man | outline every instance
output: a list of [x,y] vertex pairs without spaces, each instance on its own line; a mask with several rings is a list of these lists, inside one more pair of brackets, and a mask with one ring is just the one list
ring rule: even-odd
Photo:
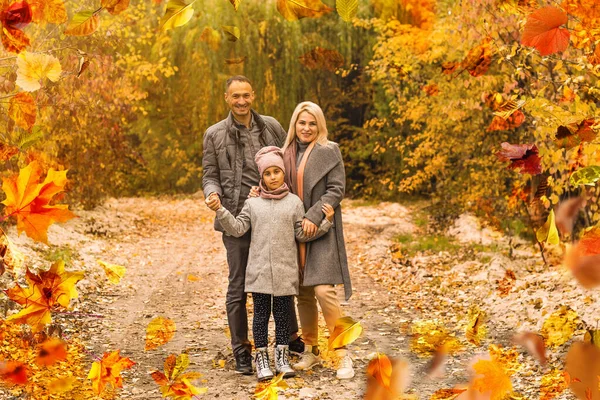
[[[252,187],[257,186],[260,179],[257,166],[254,160],[256,153],[264,146],[282,146],[287,134],[279,123],[272,117],[260,115],[251,108],[255,96],[249,78],[239,75],[228,78],[226,85],[225,100],[230,109],[229,117],[206,129],[203,141],[203,189],[207,205],[211,208],[220,198],[221,204],[234,215],[238,215]],[[229,269],[229,281],[226,299],[227,316],[231,335],[231,343],[236,362],[236,372],[248,375],[253,374],[252,365],[251,346],[248,340],[248,323],[244,285],[246,266],[248,257],[251,233],[247,232],[243,237],[236,238],[223,233],[223,242],[226,249]],[[304,352],[304,344],[297,335],[298,328],[295,310],[290,310],[290,323],[292,335],[290,343],[290,352],[299,353]],[[215,230],[223,232],[219,222],[215,219]]]

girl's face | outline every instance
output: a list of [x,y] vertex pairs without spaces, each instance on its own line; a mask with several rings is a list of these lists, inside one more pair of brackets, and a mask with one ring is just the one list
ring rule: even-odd
[[303,110],[299,115],[295,125],[296,134],[299,140],[303,143],[311,143],[317,138],[318,132],[317,122],[314,116],[307,112]]
[[266,185],[268,190],[272,191],[277,189],[283,185],[284,181],[284,172],[279,167],[275,166],[271,166],[264,171],[262,177],[263,180]]

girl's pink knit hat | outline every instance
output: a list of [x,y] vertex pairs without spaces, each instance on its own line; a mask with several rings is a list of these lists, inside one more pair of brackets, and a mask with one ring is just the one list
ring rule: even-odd
[[285,170],[283,158],[283,153],[279,147],[273,146],[264,147],[258,151],[255,157],[255,161],[257,165],[261,178],[262,178],[263,172],[270,167],[275,166],[279,167],[285,174]]

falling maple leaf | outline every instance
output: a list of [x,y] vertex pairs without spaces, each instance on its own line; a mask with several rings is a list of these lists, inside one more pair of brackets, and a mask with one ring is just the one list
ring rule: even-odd
[[520,173],[527,173],[533,175],[537,175],[542,172],[541,161],[537,147],[535,144],[530,144],[514,145],[504,142],[501,145],[502,149],[495,154],[502,161],[509,161],[512,163],[507,167],[513,169],[518,169]]
[[130,0],[102,0],[101,3],[102,7],[104,7],[109,13],[113,15],[117,15],[121,13],[126,10],[129,6]]
[[558,127],[555,137],[555,142],[558,147],[563,148],[570,149],[585,142],[591,142],[595,140],[597,136],[597,134],[592,127],[596,125],[596,119],[592,118],[588,118],[578,122],[568,124],[564,126],[562,125]]
[[53,364],[58,361],[66,360],[67,356],[67,345],[63,340],[55,338],[44,341],[39,347],[38,352],[36,359],[36,363],[41,366],[49,366]]
[[11,216],[17,218],[17,228],[19,235],[24,231],[28,236],[37,241],[47,243],[47,229],[53,222],[64,222],[76,216],[69,210],[67,205],[49,205],[54,196],[62,191],[67,181],[66,175],[67,171],[56,171],[51,168],[43,182],[39,183],[41,172],[38,162],[34,161],[24,168],[20,170],[19,174],[11,178],[4,178],[2,187],[7,197],[2,203],[6,206],[4,211],[7,216]]
[[526,348],[528,352],[532,355],[539,361],[542,366],[546,364],[547,362],[545,343],[543,337],[535,333],[529,332],[524,332],[515,336],[513,340],[515,343],[520,345]]
[[169,342],[173,338],[176,331],[176,327],[174,321],[161,317],[157,317],[150,322],[146,330],[146,340],[145,351],[154,349]]
[[553,313],[544,321],[541,332],[547,346],[557,347],[567,342],[571,338],[579,323],[579,318],[576,312],[567,306],[562,306],[561,308]]
[[30,325],[34,332],[38,332],[46,325],[51,322],[51,312],[54,306],[60,306],[68,309],[71,299],[79,297],[74,285],[85,276],[82,271],[68,272],[64,271],[64,263],[62,260],[54,263],[48,271],[43,271],[36,275],[27,269],[26,275],[26,279],[28,286],[24,288],[17,284],[14,288],[4,290],[9,298],[24,307],[19,313],[10,316],[7,320],[11,320],[16,322]]
[[491,65],[492,57],[491,38],[488,37],[483,40],[482,43],[470,50],[465,58],[460,65],[463,69],[458,74],[465,70],[468,71],[471,76],[477,77],[485,74]]
[[560,239],[557,227],[556,227],[554,210],[550,210],[550,212],[545,223],[541,227],[536,230],[536,238],[539,243],[543,243],[553,245],[557,245],[560,243]]
[[1,26],[0,34],[0,38],[5,49],[9,52],[16,53],[20,53],[24,51],[30,44],[30,39],[24,32],[19,29],[8,27]]
[[590,227],[586,229],[580,239],[579,244],[581,247],[583,255],[593,255],[600,254],[600,225],[595,225],[597,226]]
[[177,356],[174,354],[170,354],[165,361],[164,366],[164,373],[157,371],[152,372],[151,376],[155,382],[159,385],[163,397],[172,397],[178,400],[191,400],[193,396],[207,392],[208,388],[198,388],[192,385],[190,381],[200,378],[202,374],[194,372],[182,373],[189,367],[189,357],[185,352]]
[[37,23],[46,23],[61,24],[67,21],[67,14],[63,0],[29,0],[32,9],[33,21]]
[[287,384],[283,379],[283,373],[280,373],[269,381],[265,383],[258,383],[255,391],[254,398],[260,400],[278,400],[278,392],[290,388]]
[[120,355],[120,349],[109,353],[105,352],[101,360],[93,363],[87,378],[92,380],[92,387],[95,394],[100,395],[105,389],[106,385],[111,384],[113,388],[119,388],[123,387],[123,379],[121,376],[121,372],[125,369],[130,369],[135,363],[128,358],[122,357]]
[[377,352],[375,356],[369,363],[367,367],[367,375],[372,377],[376,379],[379,384],[385,388],[390,388],[390,383],[392,371],[392,365],[390,360],[385,354]]
[[567,23],[568,17],[566,13],[558,8],[549,6],[538,9],[528,16],[521,39],[521,43],[526,46],[535,47],[540,53],[543,56],[565,51],[569,44],[569,31],[561,26]]
[[362,325],[358,322],[355,321],[349,316],[340,318],[336,321],[334,330],[331,334],[329,340],[329,349],[335,349],[340,348],[348,345],[355,341],[361,334],[363,330]]
[[317,47],[299,57],[301,64],[311,70],[320,69],[326,70],[334,72],[345,63],[344,59],[342,55],[335,50],[326,49],[319,47]]
[[82,11],[75,14],[69,23],[67,27],[64,32],[65,35],[76,36],[87,36],[92,34],[99,28],[100,21],[98,13],[101,9],[97,10],[92,10]]
[[28,372],[26,364],[19,361],[8,361],[6,362],[0,359],[0,381],[8,382],[12,384],[23,385],[28,382]]
[[17,77],[16,84],[26,91],[30,92],[35,91],[41,88],[41,82],[46,79],[56,83],[60,78],[62,72],[62,68],[58,59],[52,55],[41,53],[36,53],[22,52],[17,58]]
[[100,260],[96,260],[103,268],[110,282],[114,284],[118,284],[121,280],[125,274],[126,270],[124,266],[108,263]]
[[164,31],[182,26],[188,23],[194,14],[194,10],[192,7],[196,0],[194,0],[188,4],[181,0],[169,0],[167,4],[165,15],[161,19],[160,24],[160,28]]
[[469,309],[468,316],[468,323],[466,328],[465,335],[468,341],[474,345],[479,346],[482,339],[487,335],[487,329],[484,323],[487,315],[476,306],[474,306]]
[[408,363],[400,358],[390,358],[380,353],[376,353],[367,368],[367,389],[363,400],[395,400],[401,398],[408,387],[410,383],[410,372]]
[[477,375],[471,384],[471,388],[482,393],[490,393],[490,400],[500,400],[504,398],[504,396],[512,391],[512,383],[501,364],[492,360],[479,360],[472,366]]
[[318,18],[333,11],[333,8],[330,8],[319,0],[277,0],[277,9],[282,16],[289,21],[295,21],[304,18]]
[[29,93],[20,92],[10,99],[8,113],[11,119],[13,119],[18,126],[26,130],[30,130],[35,124],[37,112],[37,107],[33,96]]
[[560,202],[556,210],[556,217],[555,219],[557,228],[562,235],[571,235],[575,221],[579,213],[579,210],[586,205],[586,199],[583,197],[573,197],[564,201]]
[[580,399],[591,399],[596,400],[600,399],[600,348],[597,347],[590,343],[575,342],[570,348],[566,357],[565,370],[572,378],[569,386],[572,392]]

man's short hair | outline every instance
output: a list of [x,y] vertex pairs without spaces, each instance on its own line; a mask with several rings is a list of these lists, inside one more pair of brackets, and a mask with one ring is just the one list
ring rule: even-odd
[[229,78],[226,82],[226,93],[227,91],[232,83],[232,82],[237,81],[242,82],[246,82],[250,84],[250,86],[252,86],[252,82],[246,77],[242,75],[237,75]]

